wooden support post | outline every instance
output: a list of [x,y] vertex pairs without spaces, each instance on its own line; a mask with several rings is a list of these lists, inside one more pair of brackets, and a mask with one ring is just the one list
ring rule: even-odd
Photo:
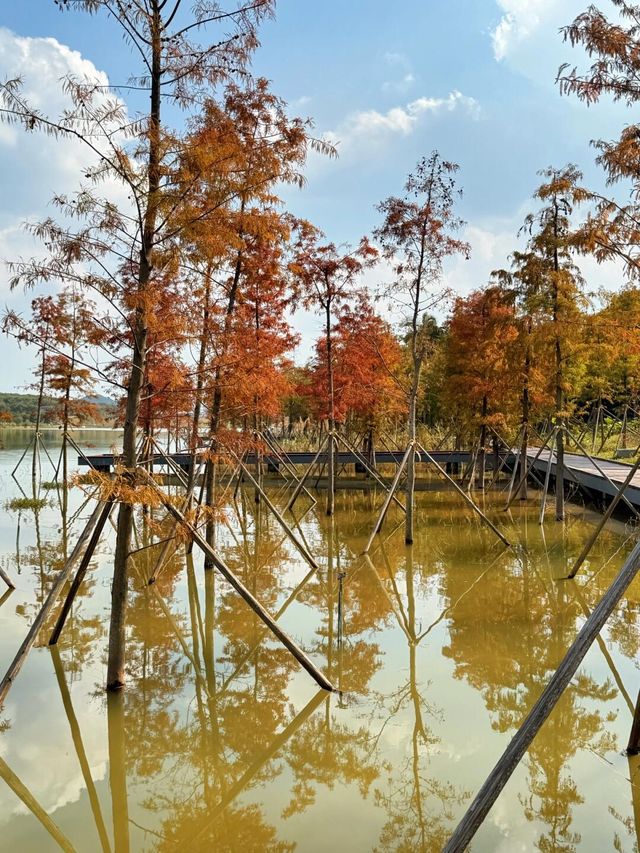
[[26,455],[34,440],[34,436],[32,435],[29,441],[18,462],[12,471],[11,475],[15,480],[15,475]]
[[[229,685],[238,675],[260,648],[262,641],[261,637],[254,645],[241,659],[234,670],[224,681],[216,693],[218,698],[225,693]],[[299,594],[309,581],[315,574],[317,570],[311,569],[303,579],[289,595],[277,612],[273,617],[275,621],[280,618]]]
[[273,633],[323,689],[330,691],[334,689],[330,681],[322,674],[308,657],[278,625],[266,610],[218,556],[195,528],[190,524],[179,510],[173,506],[166,495],[165,496],[145,470],[138,467],[137,472],[142,479],[155,489],[162,502],[175,519],[181,523],[192,539],[251,608],[267,625]]
[[332,423],[328,437],[327,452],[328,450],[328,473],[327,492],[326,515],[329,516],[333,515],[335,506],[335,490],[336,468],[336,449],[334,431],[334,427]]
[[474,502],[446,472],[432,456],[419,444],[419,448],[429,462],[434,465],[439,472],[445,479],[463,498],[467,504],[471,507],[490,528],[503,543],[508,547],[512,547],[510,542],[506,538]]
[[[621,498],[636,517],[640,519],[640,514],[630,501],[626,497],[618,485],[612,481],[609,477],[599,465],[597,460],[590,456],[581,443],[576,439],[577,446],[578,446],[592,463],[600,475],[615,489],[616,489]],[[571,470],[570,466],[564,465]]]
[[[293,465],[288,460],[285,452],[282,451],[268,433],[264,432],[261,434],[266,443],[276,454],[286,470],[291,476],[298,485],[300,480]],[[316,499],[303,483],[302,489],[310,500],[316,503]]]
[[[493,437],[493,455],[494,459],[493,466],[493,475],[489,484],[489,488],[493,487],[504,468],[507,462],[509,454],[505,452],[500,458],[498,442],[506,448],[507,445],[499,434],[491,427],[488,427]],[[517,434],[516,441],[518,440],[520,433]],[[510,446],[508,450],[512,450]]]
[[49,640],[49,646],[56,645],[78,591],[87,571],[90,561],[97,546],[105,524],[113,508],[114,501],[112,500],[104,504],[103,509],[94,529],[86,549],[84,553],[64,602],[56,624]]
[[62,850],[68,853],[76,853],[75,849],[71,843],[18,777],[10,768],[2,758],[0,758],[0,777],[32,813],[56,842]]
[[90,768],[83,742],[79,725],[73,706],[69,689],[67,684],[59,651],[57,647],[51,647],[51,654],[57,681],[66,715],[68,720],[72,738],[87,791],[101,847],[104,853],[110,853],[110,844],[95,784],[91,774]]
[[328,441],[328,437],[326,437],[321,443],[312,461],[305,472],[303,476],[298,483],[287,505],[286,509],[291,510],[304,486],[306,481],[309,476],[311,471],[317,463],[324,448]]
[[[383,480],[378,473],[369,463],[365,456],[358,451],[344,436],[338,436],[338,441],[342,441],[346,448],[355,455],[359,462],[364,466],[366,470],[385,491],[390,491],[390,485]],[[396,505],[404,512],[406,511],[404,506],[394,495],[393,499]]]
[[550,480],[551,470],[554,453],[554,443],[558,430],[554,429],[555,438],[551,440],[549,447],[549,455],[540,505],[539,522],[541,526],[544,522],[544,515],[546,502]]
[[12,590],[16,588],[10,577],[2,567],[0,567],[0,577],[5,583],[10,590]]
[[[514,461],[513,469],[511,474],[507,496],[508,502],[511,498],[519,466],[522,447],[521,448],[522,428],[517,437],[516,451]],[[525,463],[526,465],[526,458]]]
[[547,437],[536,453],[534,457],[528,465],[516,488],[504,507],[504,511],[508,510],[518,494],[522,485],[526,480],[534,465],[549,442],[552,437],[555,433],[555,428]]
[[66,581],[80,558],[104,509],[104,503],[100,502],[95,508],[66,563],[57,576],[39,612],[34,620],[14,659],[0,682],[0,706],[4,701],[9,691],[37,637],[40,630],[54,606]]
[[609,505],[596,528],[585,544],[580,554],[576,560],[567,579],[573,579],[584,562],[594,544],[607,522],[611,517],[625,490],[630,483],[640,467],[640,457],[630,469],[628,474],[624,482]]
[[380,531],[384,522],[385,517],[392,499],[398,486],[402,473],[407,464],[410,453],[414,445],[411,442],[405,451],[401,462],[397,469],[394,479],[388,492],[378,517],[365,548],[362,554],[367,554],[372,544],[375,537]]
[[255,488],[256,492],[262,499],[274,516],[283,530],[299,552],[310,566],[315,569],[319,568],[318,564],[287,523],[256,480],[239,458],[232,450],[227,451],[232,454],[243,472]]
[[594,609],[545,688],[476,796],[444,848],[442,853],[462,853],[471,841],[515,769],[561,697],[591,646],[636,575],[640,566],[640,542],[634,548],[615,579]]

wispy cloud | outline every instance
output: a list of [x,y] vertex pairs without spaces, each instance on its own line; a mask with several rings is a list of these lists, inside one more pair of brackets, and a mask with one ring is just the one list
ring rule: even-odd
[[369,110],[352,113],[336,130],[325,133],[325,138],[343,149],[356,139],[367,137],[371,139],[379,139],[396,134],[408,137],[426,116],[461,110],[465,111],[472,119],[480,118],[481,110],[479,103],[473,98],[454,90],[445,98],[420,97],[403,106],[394,107],[385,112]]
[[497,0],[498,6],[503,10],[504,14],[491,34],[495,59],[500,61],[506,58],[517,44],[524,41],[537,31],[549,13],[557,10],[558,5],[557,0]]
[[399,94],[407,92],[416,82],[416,78],[408,59],[404,54],[392,52],[384,54],[383,61],[394,73],[393,78],[384,81],[381,88],[383,92]]

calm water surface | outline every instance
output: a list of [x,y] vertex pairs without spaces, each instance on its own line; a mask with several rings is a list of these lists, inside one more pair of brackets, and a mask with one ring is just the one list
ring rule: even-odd
[[[420,492],[415,547],[404,547],[400,511],[393,510],[368,559],[361,557],[382,494],[339,492],[334,520],[301,500],[297,506],[299,529],[322,569],[311,573],[263,506],[256,505],[250,492],[228,504],[217,531],[217,547],[227,563],[340,689],[328,697],[266,631],[219,574],[203,571],[201,555],[176,555],[153,588],[145,584],[168,532],[158,512],[139,523],[132,568],[126,694],[108,699],[104,692],[113,530],[103,539],[57,650],[49,651],[45,629],[0,712],[0,850],[33,853],[59,849],[157,851],[438,851],[633,545],[630,530],[619,524],[602,535],[578,584],[559,580],[581,548],[593,522],[577,511],[563,524],[538,525],[535,500],[508,516],[499,510],[505,496],[489,493],[484,508],[519,548],[506,551],[451,492]],[[474,851],[635,851],[640,829],[640,776],[623,753],[640,684],[640,580],[635,582],[475,838]],[[0,669],[8,666],[65,555],[89,514],[80,489],[72,489],[64,525],[56,490],[43,491],[49,505],[36,512],[7,510],[5,502],[21,493],[10,475],[30,435],[5,432],[0,457],[0,561],[19,587],[0,601]],[[106,452],[114,439],[109,433],[81,433],[78,442]],[[18,475],[23,491],[32,494],[27,463]],[[55,463],[57,434],[44,438]],[[51,464],[43,458],[43,479],[53,479]],[[286,505],[286,493],[272,490],[276,505]]]

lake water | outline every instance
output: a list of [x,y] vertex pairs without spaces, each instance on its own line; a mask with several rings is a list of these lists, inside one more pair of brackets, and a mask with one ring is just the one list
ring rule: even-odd
[[[146,547],[171,533],[158,511],[139,523],[132,568],[128,628],[128,684],[123,696],[108,698],[104,692],[113,529],[102,540],[56,651],[49,650],[47,625],[0,711],[0,850],[40,853],[66,845],[78,851],[330,851],[439,851],[633,545],[632,531],[619,523],[602,534],[577,582],[560,581],[591,531],[593,520],[576,508],[564,524],[538,525],[535,499],[505,515],[503,493],[491,492],[484,498],[484,509],[518,548],[507,551],[451,491],[418,492],[417,537],[412,550],[404,546],[400,511],[393,508],[368,560],[361,555],[382,499],[381,493],[338,492],[335,518],[301,499],[296,506],[300,533],[322,566],[311,572],[268,512],[249,491],[227,506],[215,540],[220,555],[338,688],[331,696],[321,691],[218,573],[204,571],[200,553],[188,561],[181,550],[151,588],[145,583],[162,546]],[[624,753],[640,681],[640,582],[636,580],[492,810],[471,848],[476,851],[638,851],[640,774]],[[49,504],[38,511],[6,509],[5,502],[31,489],[28,461],[10,478],[30,433],[4,432],[0,461],[0,562],[18,587],[0,602],[0,671],[7,668],[56,572],[73,543],[90,511],[79,488],[71,490],[68,524],[63,526],[56,490],[42,492]],[[80,445],[107,452],[115,439],[107,432],[77,434]],[[44,439],[55,464],[59,437],[55,432]],[[287,493],[273,488],[271,498],[283,509]],[[43,480],[54,479],[51,465],[43,454]]]

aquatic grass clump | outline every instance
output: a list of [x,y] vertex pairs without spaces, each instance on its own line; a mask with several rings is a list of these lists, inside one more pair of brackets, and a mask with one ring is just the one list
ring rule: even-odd
[[41,483],[41,488],[46,491],[55,490],[59,488],[61,484],[56,481],[46,481]]
[[49,504],[46,499],[38,498],[19,497],[6,501],[4,505],[5,509],[12,511],[21,511],[28,510],[39,511]]

